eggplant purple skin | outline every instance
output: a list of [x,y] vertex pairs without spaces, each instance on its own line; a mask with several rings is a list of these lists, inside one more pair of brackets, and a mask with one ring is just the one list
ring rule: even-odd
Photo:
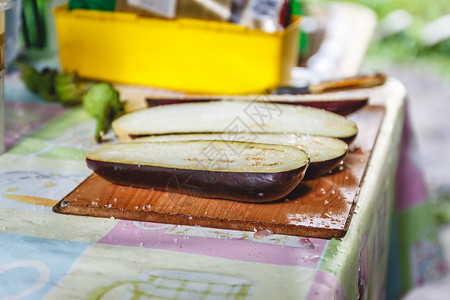
[[[281,104],[298,105],[311,107],[321,109],[323,109],[345,116],[355,112],[365,106],[368,102],[368,98],[360,98],[362,99],[346,100],[315,101],[300,101],[296,102],[290,101],[274,101],[274,103]],[[153,107],[163,105],[180,104],[184,103],[203,102],[221,101],[221,99],[212,97],[213,98],[191,98],[187,99],[171,98],[158,98],[160,99],[148,98],[146,100],[148,107]]]
[[207,99],[201,98],[203,99],[197,98],[188,99],[170,98],[163,98],[165,99],[157,98],[158,99],[152,98],[147,98],[146,101],[148,107],[152,107],[164,105],[181,104],[185,103],[204,102],[220,101],[222,99],[216,98],[205,98]]
[[368,98],[363,99],[353,100],[341,100],[319,101],[283,102],[276,102],[279,104],[289,104],[306,106],[320,109],[324,109],[328,111],[333,112],[345,116],[357,111],[363,107],[368,104]]
[[349,145],[354,141],[357,136],[358,132],[356,134],[351,136],[345,137],[339,137],[337,138],[345,142]]
[[99,161],[86,158],[87,166],[97,174],[107,180],[117,185],[130,186],[186,194],[199,197],[225,199],[246,202],[260,203],[278,200],[284,197],[297,187],[303,179],[309,164],[307,164],[299,168],[287,171],[275,173],[225,172],[170,168],[164,167]]
[[347,154],[347,152],[344,153],[344,154],[336,158],[324,161],[316,162],[311,162],[305,175],[304,179],[306,180],[310,180],[315,179],[323,175],[332,171],[333,170],[343,161]]

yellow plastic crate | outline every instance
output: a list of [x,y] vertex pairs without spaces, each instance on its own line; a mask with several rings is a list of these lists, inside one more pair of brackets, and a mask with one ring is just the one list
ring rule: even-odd
[[271,34],[258,30],[251,30],[231,23],[189,19],[167,20],[141,17],[132,13],[96,11],[92,10],[77,10],[69,11],[65,5],[54,9],[61,66],[64,71],[76,71],[80,77],[117,83],[152,86],[194,93],[215,94],[234,94],[257,93],[289,82],[291,70],[297,64],[299,25],[297,21],[283,31]]

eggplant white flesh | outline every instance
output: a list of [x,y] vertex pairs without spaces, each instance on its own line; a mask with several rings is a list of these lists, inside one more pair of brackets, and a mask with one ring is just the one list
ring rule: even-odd
[[[100,176],[116,184],[174,192],[209,198],[218,198],[249,202],[265,202],[277,200],[284,197],[297,187],[304,177],[307,168],[309,164],[309,156],[303,151],[294,147],[279,145],[252,143],[217,141],[173,141],[167,142],[113,144],[105,144],[87,155],[86,160],[88,167]],[[245,149],[239,152],[235,149]]]
[[344,141],[334,138],[301,134],[260,133],[256,134],[245,133],[239,134],[217,133],[209,134],[185,134],[163,135],[144,137],[135,139],[134,142],[147,142],[170,141],[205,140],[234,141],[250,142],[283,145],[296,147],[306,152],[309,156],[310,160],[310,164],[306,173],[305,178],[315,178],[329,172],[338,166],[345,157],[348,151],[348,145]]
[[321,109],[295,105],[253,102],[225,101],[218,101],[214,102],[190,103],[157,106],[127,114],[117,119],[111,124],[116,135],[121,142],[129,141],[134,137],[165,134],[198,133],[241,132],[258,133],[297,133],[335,137],[351,143],[358,131],[356,124],[343,116]]

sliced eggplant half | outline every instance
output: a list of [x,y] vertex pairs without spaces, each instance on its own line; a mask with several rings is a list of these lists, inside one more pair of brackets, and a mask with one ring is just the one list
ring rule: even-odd
[[[348,145],[344,141],[334,138],[301,134],[288,134],[266,133],[251,134],[247,133],[239,134],[219,133],[213,134],[186,134],[164,135],[144,137],[135,139],[134,142],[147,142],[172,141],[205,140],[236,141],[262,143],[292,146],[299,148],[306,152],[309,156],[310,160],[310,164],[306,173],[305,178],[310,179],[320,176],[329,172],[338,166],[345,157],[348,151]],[[238,153],[245,149],[235,149]],[[245,143],[240,146],[245,146]]]
[[137,137],[153,135],[189,133],[209,133],[232,132],[240,133],[244,132],[251,133],[297,133],[326,136],[339,138],[349,143],[353,140],[358,131],[356,124],[342,116],[322,109],[284,104],[254,102],[219,101],[215,102],[175,104],[154,107],[127,114],[115,120],[112,124],[113,129],[121,142],[125,142]]
[[[297,187],[302,180],[309,164],[309,156],[303,151],[294,147],[279,145],[252,143],[216,141],[172,141],[167,142],[112,144],[105,144],[87,155],[86,160],[88,167],[102,177],[116,184],[175,192],[210,198],[218,198],[249,202],[266,202],[281,199]],[[238,153],[236,149],[246,149]]]

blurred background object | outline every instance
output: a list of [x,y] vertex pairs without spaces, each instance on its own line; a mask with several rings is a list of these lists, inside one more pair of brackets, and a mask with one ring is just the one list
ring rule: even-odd
[[6,0],[2,0],[0,3],[0,154],[4,153],[5,147],[5,115],[4,94],[5,60],[5,32],[6,28],[5,27],[6,23],[5,19],[6,19],[5,11],[9,10],[13,5],[12,1]]
[[376,66],[383,68],[400,64],[419,65],[426,65],[434,71],[446,78],[450,76],[450,41],[449,34],[450,28],[448,15],[450,12],[450,1],[446,0],[413,1],[407,0],[394,0],[390,1],[382,0],[344,0],[346,1],[358,3],[366,6],[374,10],[378,17],[379,21],[379,25],[377,33],[377,38],[370,47],[367,57],[366,63],[367,67]]
[[380,1],[375,0],[345,0],[351,2],[360,3],[374,10],[379,20],[376,37],[370,47],[363,68],[385,70],[390,76],[400,79],[408,89],[410,109],[413,128],[417,135],[417,143],[421,154],[427,160],[423,167],[428,185],[433,197],[437,199],[449,199],[450,189],[450,157],[441,154],[443,149],[450,150],[450,123],[447,119],[450,112],[450,105],[447,101],[450,97],[450,25],[450,1],[446,0],[413,1],[405,0]]
[[441,17],[424,25],[421,31],[421,35],[422,43],[427,46],[432,46],[437,45],[442,42],[450,38],[450,14]]
[[22,0],[15,0],[13,7],[5,12],[5,68],[7,69],[11,63],[15,60],[19,53],[20,48],[19,43],[21,27],[21,20],[22,4]]
[[32,60],[48,58],[56,56],[58,51],[55,30],[53,11],[55,7],[67,2],[66,0],[14,0],[14,7],[6,13],[5,61],[7,69],[14,60],[20,57],[26,58]]
[[378,39],[382,39],[402,32],[408,29],[412,22],[412,18],[411,14],[407,11],[403,9],[399,9],[391,12],[383,19],[379,21],[378,31],[376,37]]
[[170,89],[188,93],[221,94],[257,93],[290,81],[291,70],[298,63],[298,53],[299,23],[291,23],[286,28],[273,32],[277,26],[265,19],[266,13],[277,19],[284,0],[274,1],[276,8],[262,11],[261,16],[249,17],[244,10],[243,18],[251,23],[243,25],[226,22],[199,19],[177,18],[173,20],[138,16],[133,13],[114,12],[86,9],[68,10],[66,5],[55,9],[55,16],[61,68],[67,72],[76,71],[80,77],[117,83],[149,86]]

